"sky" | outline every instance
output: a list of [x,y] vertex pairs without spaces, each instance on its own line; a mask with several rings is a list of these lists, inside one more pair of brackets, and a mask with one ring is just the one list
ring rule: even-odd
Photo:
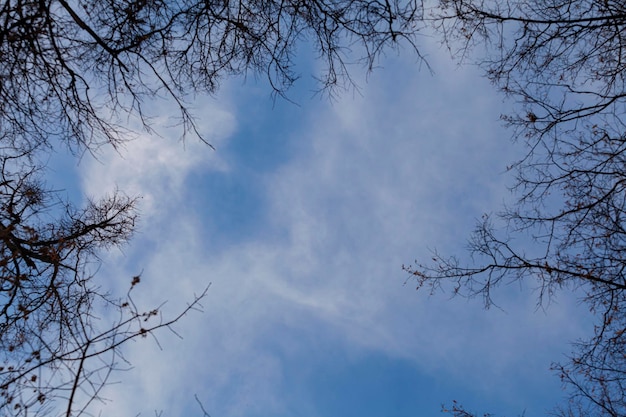
[[[167,331],[127,344],[124,352],[134,368],[114,375],[117,382],[104,390],[103,416],[201,416],[196,396],[212,417],[351,417],[439,416],[443,406],[457,400],[470,410],[504,416],[541,416],[561,401],[564,393],[549,365],[570,351],[569,342],[590,333],[589,317],[574,295],[562,294],[545,309],[537,309],[534,288],[510,285],[495,295],[501,309],[484,310],[480,299],[451,298],[450,292],[418,292],[401,265],[429,259],[432,249],[464,257],[465,242],[481,214],[495,212],[513,198],[507,188],[512,180],[505,168],[524,150],[512,144],[498,117],[515,106],[502,98],[474,66],[460,66],[432,41],[425,40],[424,48],[432,74],[407,51],[383,57],[372,75],[353,68],[360,91],[344,91],[334,100],[312,94],[316,85],[307,77],[315,62],[303,63],[303,77],[289,93],[290,101],[272,98],[269,85],[262,80],[230,78],[215,97],[200,97],[192,104],[202,132],[216,151],[190,137],[182,143],[174,131],[162,126],[160,137],[143,133],[117,152],[103,148],[94,158],[87,155],[78,162],[58,156],[51,167],[71,195],[97,197],[118,189],[141,197],[138,231],[130,244],[103,255],[97,282],[123,294],[132,276],[143,273],[134,299],[147,310],[167,300],[162,314],[174,314],[210,283],[202,312],[192,312],[174,327],[181,338]],[[151,104],[164,117],[155,124],[167,127],[172,104],[159,100]]]

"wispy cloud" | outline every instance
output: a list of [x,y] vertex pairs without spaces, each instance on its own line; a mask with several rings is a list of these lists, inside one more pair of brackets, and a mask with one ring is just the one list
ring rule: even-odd
[[[191,132],[183,143],[175,139],[180,132],[180,127],[167,125],[169,120],[165,115],[177,111],[164,103],[159,103],[163,117],[161,121],[153,120],[156,126],[154,134],[144,133],[122,145],[118,149],[104,148],[93,158],[84,161],[82,174],[83,188],[88,196],[98,197],[119,189],[130,195],[141,195],[144,200],[141,207],[144,215],[151,216],[155,215],[167,216],[170,210],[175,210],[172,204],[184,189],[185,180],[189,174],[195,170],[228,170],[228,165],[208,146],[201,142]],[[203,137],[216,147],[223,146],[226,140],[232,135],[236,128],[233,114],[224,108],[220,108],[214,100],[205,100],[202,115],[198,117],[198,128]],[[159,135],[171,133],[170,137]]]
[[[145,279],[139,297],[148,304],[170,299],[165,311],[174,311],[207,283],[213,283],[203,314],[193,314],[177,326],[184,341],[163,333],[159,340],[165,351],[158,352],[154,344],[142,342],[129,346],[128,357],[137,369],[120,377],[126,382],[109,390],[117,416],[163,408],[171,416],[193,408],[193,393],[198,393],[215,416],[292,415],[286,366],[297,361],[304,368],[316,366],[306,358],[315,344],[335,344],[348,354],[361,355],[371,351],[408,361],[430,379],[453,379],[493,398],[509,396],[511,402],[524,402],[523,384],[543,384],[550,356],[565,349],[563,341],[582,331],[570,318],[581,314],[569,298],[552,307],[549,316],[534,311],[531,293],[505,290],[507,312],[483,312],[479,300],[445,302],[447,295],[415,294],[399,266],[415,258],[428,256],[428,246],[460,251],[474,219],[507,199],[502,173],[505,162],[513,155],[498,123],[499,99],[483,93],[489,87],[474,74],[445,67],[434,77],[416,73],[408,64],[390,60],[389,68],[373,75],[360,97],[347,97],[329,106],[324,101],[303,104],[308,115],[302,126],[294,126],[290,140],[304,143],[288,162],[264,173],[259,185],[265,209],[255,221],[264,223],[266,232],[225,247],[202,232],[216,213],[188,208],[181,196],[189,195],[187,176],[192,172],[218,170],[236,175],[217,154],[189,143],[186,149],[168,140],[142,138],[128,145],[121,155],[105,155],[97,162],[83,164],[85,190],[93,195],[114,187],[145,195],[139,243],[126,249],[125,255],[113,254],[102,270],[106,276],[130,276],[129,267],[143,267]],[[224,150],[235,125],[245,124],[245,115],[226,112],[213,105],[206,129],[216,128]],[[306,415],[315,414],[315,406],[299,398]],[[201,179],[193,191],[202,193]]]

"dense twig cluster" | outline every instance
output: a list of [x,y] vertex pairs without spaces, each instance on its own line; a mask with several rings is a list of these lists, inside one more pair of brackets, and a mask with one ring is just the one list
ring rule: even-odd
[[276,92],[281,95],[299,77],[294,68],[295,50],[306,41],[314,48],[324,65],[319,77],[322,88],[331,89],[351,82],[348,70],[351,48],[359,48],[359,59],[370,69],[382,51],[403,38],[412,46],[421,14],[421,3],[416,0],[347,0],[335,1],[271,0],[212,1],[186,0],[181,1],[151,0],[100,1],[88,0],[21,0],[5,2],[0,9],[0,112],[2,116],[2,137],[19,149],[32,147],[58,137],[72,145],[92,147],[105,143],[117,144],[124,139],[129,115],[137,117],[150,129],[150,113],[145,107],[146,99],[164,95],[177,103],[183,135],[189,132],[202,137],[186,104],[186,97],[201,92],[215,92],[224,76],[251,73],[265,74]]

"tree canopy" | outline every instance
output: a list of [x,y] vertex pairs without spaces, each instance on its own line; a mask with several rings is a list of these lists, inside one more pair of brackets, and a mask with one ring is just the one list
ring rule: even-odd
[[198,93],[214,93],[225,76],[259,74],[266,76],[273,89],[281,95],[300,76],[294,70],[296,50],[307,40],[324,64],[322,72],[316,75],[322,89],[350,84],[350,49],[358,49],[358,60],[371,69],[380,53],[402,39],[413,45],[422,11],[420,1],[385,0],[381,1],[346,0],[336,1],[201,1],[129,0],[125,1],[55,0],[37,1],[6,1],[0,10],[0,53],[3,63],[0,69],[0,108],[3,141],[21,150],[59,139],[73,146],[92,147],[107,143],[114,145],[125,139],[128,117],[136,117],[149,129],[151,113],[146,109],[146,101],[160,96],[175,100],[179,108],[179,121],[185,133],[200,135],[185,100]]

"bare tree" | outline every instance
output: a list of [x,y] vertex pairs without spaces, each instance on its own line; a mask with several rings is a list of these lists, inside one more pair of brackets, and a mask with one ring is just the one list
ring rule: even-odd
[[200,136],[186,103],[188,97],[201,92],[214,93],[225,76],[240,74],[265,74],[276,93],[281,94],[300,76],[293,69],[296,50],[306,43],[312,46],[325,66],[322,74],[317,74],[322,88],[331,88],[351,83],[349,71],[351,49],[358,48],[359,60],[371,69],[384,49],[403,39],[413,46],[422,8],[419,0],[342,0],[338,1],[264,0],[219,1],[187,0],[178,1],[154,0],[95,1],[91,0],[9,0],[0,7],[0,111],[4,141],[19,149],[27,149],[59,139],[82,149],[106,143],[117,144],[126,137],[128,117],[137,117],[149,130],[151,114],[145,109],[146,100],[166,96],[178,103],[182,135],[191,132]]
[[[124,300],[113,299],[91,281],[97,266],[97,255],[100,250],[125,243],[132,233],[136,217],[133,211],[135,200],[117,194],[98,202],[90,202],[83,210],[57,200],[57,194],[48,190],[38,177],[39,172],[30,165],[24,165],[25,155],[5,156],[1,160],[0,171],[0,414],[8,416],[57,415],[72,416],[81,415],[93,401],[99,399],[99,394],[111,373],[124,363],[120,346],[129,339],[145,336],[160,328],[170,326],[198,304],[204,293],[195,298],[188,307],[175,317],[163,318],[158,308],[143,312],[133,303],[130,292]],[[105,307],[115,316],[106,321],[101,313]],[[138,276],[128,281],[131,290],[140,282]]]
[[520,102],[521,110],[518,114],[504,116],[516,138],[527,145],[527,155],[508,168],[517,175],[514,191],[518,197],[516,203],[495,216],[484,216],[468,243],[474,263],[461,263],[458,258],[434,255],[434,264],[419,264],[406,268],[417,281],[419,287],[439,288],[451,282],[454,293],[483,297],[486,307],[494,303],[494,290],[502,284],[519,281],[534,282],[540,290],[539,304],[562,289],[580,289],[598,321],[593,338],[575,343],[575,352],[568,363],[555,365],[564,383],[571,388],[571,399],[558,413],[569,416],[626,416],[626,207],[626,49],[626,5],[623,1],[553,0],[496,2],[475,0],[444,0],[430,16],[454,54],[468,59],[477,55],[489,78],[506,94]]

